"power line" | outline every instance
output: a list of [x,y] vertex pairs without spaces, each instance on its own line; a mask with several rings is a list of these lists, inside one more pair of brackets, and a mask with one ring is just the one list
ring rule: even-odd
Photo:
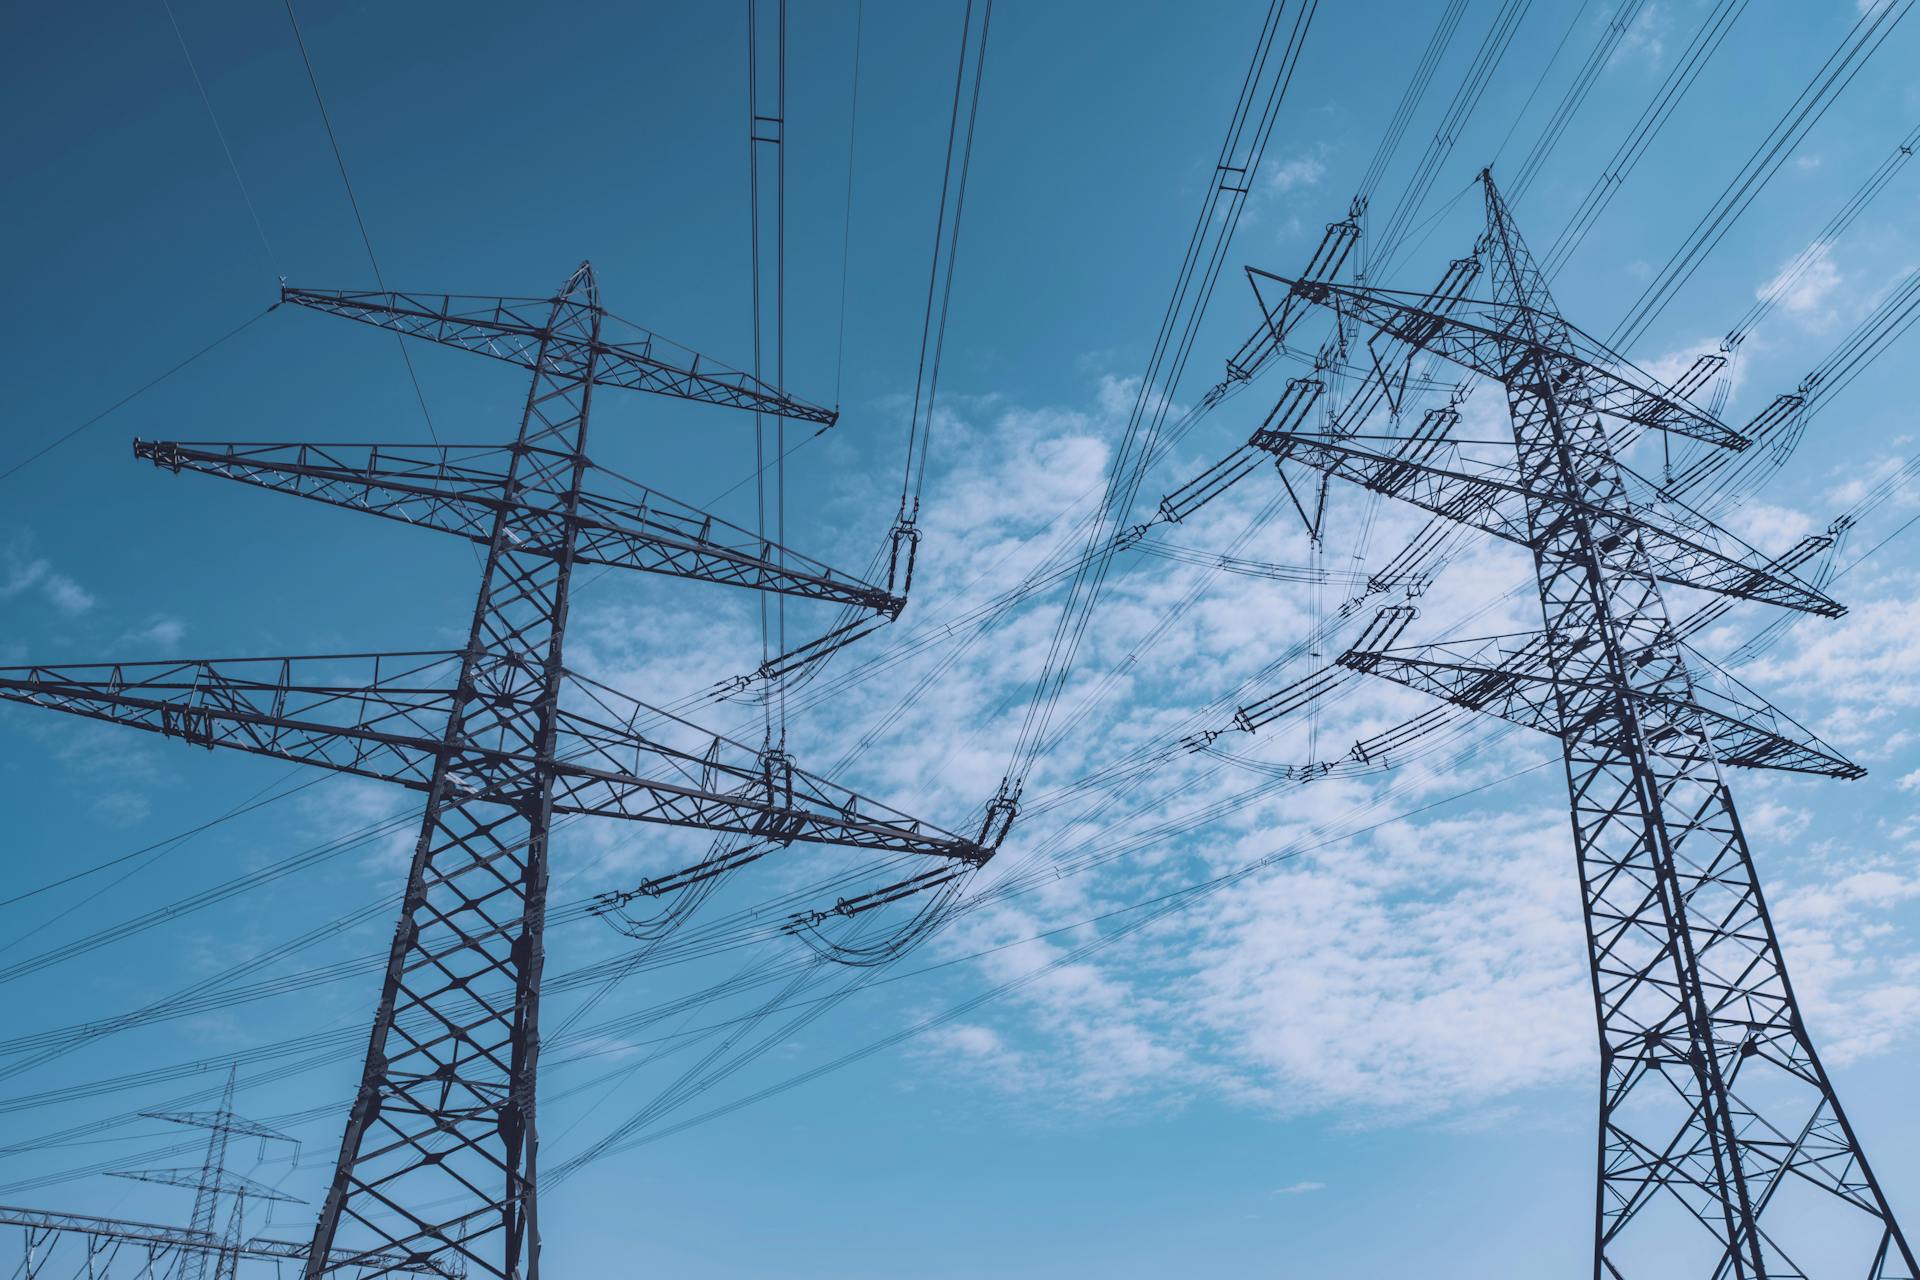
[[1608,345],[1623,350],[1638,341],[1772,178],[1913,7],[1914,0],[1874,0],[1849,31],[1842,43],[1826,60],[1721,193],[1608,338]]
[[276,302],[196,351],[86,420],[60,435],[0,473],[0,483],[71,440],[127,404],[168,379],[246,330],[277,308]]
[[216,133],[233,177],[245,203],[276,279],[284,276],[249,191],[241,175],[228,141],[173,11],[169,0],[161,0],[209,119]]
[[851,226],[854,203],[855,164],[857,153],[857,133],[865,0],[857,0],[851,76],[852,83],[848,121],[848,154],[844,206],[838,332],[836,346],[834,403],[837,408],[841,404],[844,364]]
[[[387,289],[344,159],[340,146],[300,29],[292,0],[283,0],[285,8],[317,107],[376,282],[384,293]],[[430,438],[437,444],[439,439],[406,343],[403,338],[395,337]]]

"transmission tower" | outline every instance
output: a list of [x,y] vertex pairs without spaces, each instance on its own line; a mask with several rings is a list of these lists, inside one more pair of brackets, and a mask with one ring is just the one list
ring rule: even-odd
[[[33,1280],[44,1273],[68,1274],[64,1266],[54,1271],[62,1242],[76,1243],[83,1260],[80,1271],[91,1278],[112,1276],[124,1253],[135,1274],[153,1280],[163,1275],[172,1280],[234,1280],[243,1261],[273,1262],[302,1261],[308,1256],[309,1244],[244,1235],[247,1199],[292,1202],[294,1198],[227,1168],[233,1138],[299,1144],[286,1133],[239,1115],[232,1108],[237,1073],[230,1069],[218,1108],[212,1111],[144,1111],[141,1116],[207,1131],[205,1155],[200,1166],[113,1172],[112,1176],[191,1189],[195,1194],[190,1224],[185,1228],[123,1219],[0,1205],[0,1224],[23,1228],[23,1278]],[[429,1263],[388,1256],[380,1264],[393,1271],[438,1276],[454,1274]],[[224,1230],[217,1229],[223,1203],[230,1202]]]
[[637,390],[826,425],[837,416],[635,327],[633,341],[612,340],[620,321],[601,306],[591,266],[583,263],[549,299],[283,289],[281,301],[509,362],[532,373],[518,433],[507,445],[135,443],[135,454],[169,470],[201,472],[457,535],[486,549],[466,646],[454,651],[0,669],[0,697],[182,738],[397,783],[425,794],[425,810],[357,1092],[305,1266],[309,1279],[341,1269],[384,1275],[404,1259],[517,1280],[538,1280],[535,1094],[550,828],[563,815],[621,818],[715,831],[740,856],[797,842],[924,856],[944,865],[983,863],[990,851],[803,772],[773,743],[751,749],[569,671],[562,662],[569,589],[576,564],[596,564],[753,588],[880,612],[898,611],[901,598],[594,466],[585,449],[591,397],[598,387]]
[[[208,1142],[200,1169],[174,1168],[114,1172],[115,1177],[190,1188],[196,1193],[188,1233],[217,1243],[214,1250],[189,1249],[182,1252],[178,1280],[205,1280],[211,1266],[214,1280],[233,1280],[240,1256],[247,1198],[298,1204],[296,1199],[226,1168],[230,1140],[237,1136],[299,1145],[291,1136],[236,1114],[232,1108],[238,1069],[229,1069],[219,1108],[211,1112],[141,1112],[141,1116],[208,1131]],[[220,1205],[231,1199],[225,1233],[216,1236]]]
[[1489,259],[1493,299],[1475,300],[1454,289],[1415,294],[1249,271],[1265,318],[1257,346],[1276,349],[1308,303],[1375,330],[1369,347],[1431,352],[1505,387],[1515,459],[1475,462],[1446,411],[1379,448],[1354,425],[1306,431],[1286,400],[1250,443],[1275,459],[1360,485],[1530,549],[1545,623],[1538,634],[1402,648],[1364,641],[1340,663],[1558,737],[1562,742],[1598,1020],[1602,1068],[1594,1274],[1600,1280],[1686,1275],[1750,1278],[1824,1275],[1911,1280],[1920,1272],[1812,1045],[1798,1007],[1723,770],[1729,764],[1856,778],[1862,771],[1685,646],[1661,596],[1665,583],[1835,617],[1844,609],[1793,573],[1794,555],[1769,562],[1618,459],[1623,442],[1649,428],[1740,451],[1751,442],[1564,320],[1492,180],[1482,172],[1487,225],[1476,255]]

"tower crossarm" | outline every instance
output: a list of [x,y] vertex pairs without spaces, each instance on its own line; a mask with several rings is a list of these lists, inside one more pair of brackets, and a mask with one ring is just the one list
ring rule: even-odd
[[[1349,650],[1337,659],[1340,664],[1433,695],[1456,705],[1593,747],[1620,750],[1628,744],[1617,740],[1616,689],[1599,680],[1554,675],[1543,638],[1499,637],[1494,639],[1402,648]],[[1679,694],[1656,689],[1632,689],[1626,694],[1635,704],[1638,730],[1651,750],[1681,758],[1715,758],[1725,764],[1854,779],[1865,775],[1862,769],[1742,685],[1715,688],[1697,677]],[[1688,650],[1689,668],[1705,659]],[[1585,648],[1576,637],[1568,639],[1570,648]]]
[[[0,1205],[0,1225],[21,1227],[33,1232],[58,1232],[104,1240],[117,1240],[162,1249],[229,1253],[257,1261],[303,1261],[309,1253],[309,1243],[258,1237],[230,1244],[209,1233],[140,1221]],[[459,1274],[432,1260],[380,1254],[363,1260],[366,1266],[384,1271],[451,1277]]]
[[[1285,296],[1323,305],[1416,348],[1424,349],[1503,383],[1542,352],[1542,332],[1552,332],[1551,355],[1567,375],[1556,389],[1563,404],[1738,451],[1752,442],[1710,414],[1669,393],[1662,384],[1559,319],[1517,304],[1474,300],[1457,300],[1444,311],[1428,305],[1427,295],[1279,276],[1248,268],[1257,293],[1285,290]],[[1281,315],[1282,301],[1261,295],[1263,314]]]
[[[538,755],[538,745],[503,732],[475,737],[453,749],[445,745],[445,723],[463,654],[444,652],[0,669],[0,700],[26,703],[175,736],[202,746],[235,749],[430,790],[440,756],[448,755],[448,784],[465,797],[512,804],[521,799],[513,790]],[[554,811],[696,827],[785,844],[798,841],[980,861],[987,856],[977,843],[920,822],[799,769],[574,676],[566,684],[581,705],[560,707],[553,749]],[[538,696],[523,667],[503,660],[472,663],[473,696],[496,708],[510,708]]]
[[1423,451],[1381,452],[1350,439],[1304,432],[1260,432],[1252,442],[1282,461],[1294,461],[1527,547],[1537,537],[1521,504],[1530,501],[1556,504],[1565,519],[1590,522],[1604,539],[1638,538],[1648,553],[1654,577],[1673,583],[1831,617],[1842,616],[1845,607],[1705,521],[1682,522],[1650,507],[1605,505],[1561,492],[1537,492],[1512,468],[1461,462],[1452,467],[1436,465]]
[[215,1111],[140,1111],[142,1117],[241,1136],[289,1142],[296,1141],[290,1135],[227,1110]]
[[[505,526],[513,551],[560,555],[572,528],[575,560],[782,593],[897,615],[905,600],[666,495],[615,477],[620,492],[581,491],[574,499],[510,481],[511,446],[231,442],[134,441],[134,454],[168,470],[207,474],[459,536],[488,545],[504,512],[514,517]],[[597,467],[589,475],[614,476]]]
[[211,1191],[225,1195],[242,1194],[251,1199],[300,1204],[299,1199],[281,1192],[265,1183],[224,1169],[210,1171],[201,1167],[175,1167],[157,1169],[126,1171],[109,1171],[109,1176],[139,1181]]
[[607,317],[597,304],[566,293],[559,299],[311,289],[288,286],[282,288],[281,302],[342,316],[384,329],[533,368],[544,343],[549,361],[591,368],[593,384],[639,390],[828,425],[837,420],[837,411],[805,403],[753,377],[623,321],[637,335],[629,342],[612,342],[599,336],[601,326],[580,325],[576,312],[590,310]]
[[0,667],[0,700],[37,706],[150,731],[209,748],[223,747],[426,789],[451,702],[450,689],[462,657],[457,651],[389,654]]

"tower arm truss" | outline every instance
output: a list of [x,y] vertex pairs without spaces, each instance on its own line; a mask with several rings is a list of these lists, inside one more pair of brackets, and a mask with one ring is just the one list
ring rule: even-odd
[[138,1113],[143,1117],[245,1137],[291,1142],[298,1141],[290,1135],[227,1110],[215,1111],[142,1111]]
[[571,539],[575,560],[828,601],[896,616],[905,600],[652,489],[621,480],[628,493],[579,492],[569,508],[568,496],[515,485],[508,476],[513,450],[508,446],[235,442],[134,441],[134,454],[164,469],[206,474],[453,534],[487,546],[503,513],[511,516],[508,536],[519,553],[559,555]]
[[[281,1262],[306,1260],[309,1250],[308,1243],[257,1237],[235,1243],[221,1240],[209,1233],[140,1221],[0,1205],[0,1226],[18,1226],[34,1233],[60,1233],[144,1245],[157,1250],[223,1253],[253,1260]],[[432,1260],[379,1254],[363,1260],[367,1266],[385,1271],[449,1277],[459,1274]]]
[[556,305],[584,309],[588,304],[559,299],[311,289],[288,286],[282,288],[281,302],[337,315],[413,337],[482,354],[532,369],[544,345],[549,361],[591,367],[593,384],[644,391],[831,426],[839,412],[803,402],[747,374],[680,346],[635,325],[636,340],[618,344],[599,337],[599,328],[555,322]]
[[[539,754],[538,744],[504,735],[446,746],[446,718],[455,701],[452,686],[465,654],[436,653],[0,668],[0,698],[157,732],[203,746],[229,748],[431,790],[440,756],[448,755],[448,786],[467,799],[512,804],[522,799],[512,790]],[[784,844],[796,841],[984,862],[982,846],[875,803],[845,788],[572,675],[566,684],[578,703],[558,709],[553,747],[553,811],[694,827]],[[474,698],[508,707],[529,698],[524,668],[503,661],[473,663]]]
[[281,1192],[266,1183],[224,1169],[210,1171],[202,1167],[179,1167],[126,1171],[109,1171],[109,1176],[151,1183],[189,1188],[198,1191],[211,1191],[226,1195],[241,1194],[251,1199],[290,1203],[301,1203],[298,1198]]
[[414,653],[0,667],[0,699],[146,730],[208,748],[226,748],[426,789],[452,700],[449,690],[463,657],[456,651]]
[[[1750,439],[1694,405],[1670,394],[1659,382],[1560,319],[1519,304],[1455,298],[1445,311],[1434,308],[1428,295],[1337,284],[1323,280],[1285,278],[1248,267],[1257,294],[1283,286],[1287,297],[1320,304],[1377,329],[1383,335],[1431,352],[1500,382],[1541,349],[1537,334],[1551,330],[1555,340],[1550,349],[1558,363],[1575,371],[1557,390],[1562,403],[1736,451],[1749,447]],[[1261,296],[1263,313],[1282,315],[1283,304]]]
[[[1337,663],[1433,695],[1459,707],[1491,714],[1516,724],[1603,749],[1621,749],[1628,744],[1617,740],[1616,690],[1600,680],[1562,676],[1557,680],[1546,660],[1548,647],[1542,638],[1516,646],[1505,637],[1494,641],[1442,644],[1393,649],[1353,649],[1340,655]],[[1626,695],[1635,705],[1639,728],[1650,748],[1667,755],[1716,758],[1725,764],[1854,779],[1866,772],[1742,685],[1719,691],[1695,680],[1683,695],[1653,690],[1630,690]],[[1704,657],[1689,649],[1687,662],[1705,664]]]
[[[1565,518],[1592,524],[1602,538],[1638,538],[1651,560],[1653,576],[1663,581],[1830,617],[1842,616],[1845,606],[1723,533],[1694,524],[1682,525],[1644,506],[1619,507],[1561,493],[1537,493],[1512,470],[1461,463],[1458,470],[1433,464],[1423,447],[1387,454],[1343,438],[1297,432],[1261,432],[1252,441],[1282,461],[1294,461],[1524,546],[1532,546],[1539,533],[1530,527],[1523,502],[1553,502]],[[1409,441],[1422,447],[1444,442]]]

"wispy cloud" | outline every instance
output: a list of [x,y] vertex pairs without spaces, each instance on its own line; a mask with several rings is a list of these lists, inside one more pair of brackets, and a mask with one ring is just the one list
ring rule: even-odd
[[28,593],[37,593],[63,615],[74,616],[87,612],[96,604],[95,597],[71,577],[57,571],[47,559],[33,553],[31,537],[21,532],[0,543],[0,600],[12,599]]
[[120,644],[140,647],[153,654],[171,656],[186,634],[186,625],[182,619],[169,615],[157,614],[122,635]]
[[1831,244],[1818,242],[1783,266],[1778,273],[1754,294],[1758,300],[1774,298],[1781,310],[1814,327],[1823,328],[1834,321],[1833,303],[1844,278],[1833,260]]
[[[917,1061],[1043,1115],[1085,1109],[1138,1115],[1208,1096],[1285,1114],[1334,1110],[1350,1121],[1481,1117],[1542,1086],[1587,1079],[1597,1069],[1584,934],[1559,779],[1550,769],[1483,799],[1346,840],[1315,835],[1349,831],[1552,757],[1551,740],[1518,732],[1493,743],[1487,722],[1472,726],[1478,757],[1406,761],[1389,774],[1280,787],[1249,767],[1166,748],[1213,698],[1269,693],[1331,660],[1334,651],[1287,653],[1351,588],[1328,588],[1317,606],[1299,585],[1132,556],[1119,562],[1060,706],[1065,731],[1037,768],[1015,839],[979,883],[1060,868],[1030,893],[963,915],[928,945],[941,958],[989,952],[950,972],[960,988],[1024,981],[1001,999],[917,1041]],[[1090,512],[1135,384],[1102,375],[1079,405],[1036,407],[954,398],[944,408],[915,601],[897,625],[836,660],[827,681],[883,663],[829,699],[798,690],[788,743],[801,762],[954,828],[995,788],[1057,616],[1061,587],[1035,593],[975,643],[968,628],[943,629],[1038,567],[1051,548],[1076,548],[1075,517],[1044,525],[1063,508]],[[1907,901],[1883,867],[1829,850],[1826,877],[1776,854],[1791,963],[1804,967],[1824,1026],[1860,1019],[1837,1053],[1859,1055],[1902,1042],[1920,1015],[1900,957],[1861,954],[1848,937]],[[651,590],[644,605],[607,594],[583,600],[574,615],[575,661],[623,688],[689,690],[759,661],[757,614],[744,599],[710,592],[686,607]],[[1892,592],[1777,654],[1763,677],[1808,689],[1837,674],[1825,707],[1788,706],[1838,743],[1864,735],[1875,671],[1920,675],[1917,617]],[[1424,598],[1414,640],[1537,628],[1524,557],[1491,542],[1473,542]],[[1313,715],[1221,740],[1233,756],[1258,764],[1339,758],[1356,738],[1434,705],[1393,685],[1355,677]],[[1112,926],[1096,923],[1037,938],[1296,844],[1320,846],[1217,893],[1204,906],[1082,956],[1074,949]],[[1263,471],[1162,536],[1203,552],[1221,551],[1279,492]],[[857,565],[881,530],[861,524],[887,497],[849,479],[820,556]],[[1407,510],[1336,488],[1334,526],[1354,530],[1373,511],[1371,557],[1388,557],[1421,523]],[[1756,838],[1790,853],[1816,820],[1801,798],[1762,792],[1742,809]],[[1238,422],[1207,440],[1187,443],[1149,481],[1142,508],[1246,435]],[[1304,566],[1316,555],[1293,520],[1271,515],[1243,555]],[[1792,507],[1750,507],[1742,528],[1770,545],[1807,525]],[[758,737],[757,708],[718,702],[689,714],[745,737]],[[1084,785],[1105,766],[1152,748],[1155,762],[1104,792]],[[1471,436],[1501,415],[1496,399],[1469,400]],[[1355,546],[1325,549],[1321,564],[1346,569]],[[1844,678],[1860,654],[1866,663],[1857,692]],[[937,1012],[938,998],[916,996],[911,1013]],[[667,858],[651,838],[632,857]],[[939,641],[896,657],[916,635]]]
[[1267,181],[1268,190],[1277,195],[1288,194],[1297,189],[1316,186],[1326,173],[1325,161],[1319,154],[1307,153],[1288,158],[1273,167]]
[[1627,63],[1649,70],[1657,69],[1664,60],[1666,38],[1671,24],[1664,6],[1650,3],[1642,9],[1608,60],[1609,66]]

